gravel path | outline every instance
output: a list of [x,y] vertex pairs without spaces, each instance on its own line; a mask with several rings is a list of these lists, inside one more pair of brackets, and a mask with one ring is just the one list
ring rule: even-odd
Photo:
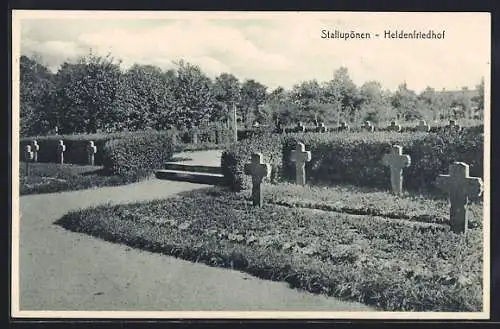
[[130,248],[124,245],[110,243],[87,235],[68,231],[52,223],[69,211],[109,202],[114,203],[124,203],[162,198],[204,186],[195,184],[152,179],[130,185],[59,193],[22,196],[20,200],[21,217],[20,222],[19,262],[20,272],[20,310],[78,311],[232,311],[374,311],[363,304],[341,302],[336,299],[291,289],[284,283],[261,280],[244,273],[197,264],[162,255]]

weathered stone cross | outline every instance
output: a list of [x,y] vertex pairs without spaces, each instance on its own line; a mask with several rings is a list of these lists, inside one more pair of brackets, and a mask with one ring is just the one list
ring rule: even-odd
[[39,145],[36,140],[33,140],[31,146],[33,154],[33,161],[36,162],[37,162],[38,158],[38,152],[40,148]]
[[296,184],[301,185],[305,185],[306,178],[305,169],[305,163],[311,161],[311,151],[305,151],[305,146],[302,142],[297,142],[296,150],[292,150],[291,155],[291,162],[295,162],[296,172]]
[[24,154],[26,170],[26,175],[29,176],[30,172],[30,162],[33,161],[34,157],[34,151],[33,153],[30,145],[26,145],[25,147]]
[[263,160],[263,155],[260,153],[254,153],[251,158],[251,162],[245,165],[245,174],[252,176],[252,200],[254,206],[262,207],[263,203],[262,190],[262,182],[264,178],[269,177],[271,172],[271,168],[270,164],[264,163]]
[[402,146],[397,145],[393,145],[390,153],[384,155],[382,160],[384,165],[390,167],[390,173],[392,192],[395,194],[402,194],[402,189],[403,179],[402,170],[404,167],[408,167],[411,163],[411,159],[409,155],[402,155]]
[[469,167],[467,164],[460,162],[455,162],[449,166],[449,175],[439,175],[436,180],[436,186],[449,194],[450,204],[450,222],[453,232],[458,233],[466,232],[468,224],[467,211],[468,198],[472,196],[479,196],[483,191],[483,183],[480,177],[469,177]]
[[93,166],[94,165],[95,153],[97,152],[97,148],[94,144],[94,141],[89,141],[88,145],[87,145],[88,163],[88,164]]
[[305,132],[305,127],[302,122],[298,122],[298,124],[296,128],[296,131],[299,132]]
[[328,128],[326,127],[324,122],[321,122],[319,125],[317,130],[319,131],[317,132],[324,133],[328,131]]
[[57,146],[58,158],[58,162],[62,165],[64,162],[64,153],[66,150],[66,146],[62,140],[59,140],[59,144]]
[[393,131],[397,132],[401,131],[401,126],[394,121],[391,121],[390,126],[388,128],[389,131]]
[[373,132],[374,130],[374,128],[371,122],[369,121],[365,121],[363,125],[362,124],[362,129],[367,130]]
[[416,128],[418,132],[428,132],[430,131],[430,127],[426,122],[425,120],[420,120],[419,123]]
[[340,124],[339,128],[337,129],[340,131],[348,131],[349,129],[349,128],[348,124],[344,121],[343,120]]

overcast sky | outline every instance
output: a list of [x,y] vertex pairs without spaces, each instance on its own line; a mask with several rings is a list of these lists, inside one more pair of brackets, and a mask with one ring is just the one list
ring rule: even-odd
[[[123,69],[135,63],[156,65],[164,69],[172,67],[172,62],[181,58],[198,65],[212,77],[223,72],[232,73],[241,80],[253,78],[273,89],[280,85],[287,88],[300,81],[314,79],[321,82],[331,79],[335,70],[342,66],[347,66],[351,77],[358,86],[369,80],[379,80],[384,87],[392,90],[405,80],[410,89],[420,91],[428,85],[436,89],[458,89],[465,85],[473,89],[484,75],[489,74],[490,50],[490,23],[488,14],[396,13],[251,13],[247,12],[235,13],[122,13],[112,12],[102,13],[38,12],[35,17],[32,13],[20,17],[20,35],[21,53],[27,55],[38,54],[53,71],[64,61],[88,53],[89,49],[98,54],[110,53],[123,61]],[[402,29],[410,33],[414,30],[446,32],[443,40],[405,40],[383,39],[384,31]],[[362,40],[321,39],[322,29],[343,31],[370,32],[373,38]]]

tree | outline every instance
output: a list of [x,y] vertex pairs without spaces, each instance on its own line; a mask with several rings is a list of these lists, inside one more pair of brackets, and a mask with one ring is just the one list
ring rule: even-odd
[[213,112],[214,106],[214,98],[211,90],[212,86],[212,82],[208,76],[202,72],[199,66],[190,64],[182,60],[176,63],[177,67],[175,83],[173,84],[174,100],[175,98],[174,108],[171,114],[171,121],[178,125],[190,128],[199,125],[203,122],[209,120]]
[[476,114],[478,118],[482,118],[483,117],[484,109],[484,78],[482,78],[480,83],[476,87],[476,88],[478,95],[473,97],[472,97],[471,101],[475,106],[477,110]]
[[323,88],[324,91],[323,96],[323,102],[332,106],[333,114],[336,115],[337,121],[343,120],[347,120],[351,121],[355,120],[359,105],[358,92],[357,87],[351,79],[349,75],[347,67],[341,67],[334,72],[333,79],[327,82]]
[[317,121],[321,113],[319,113],[319,108],[321,100],[321,94],[322,90],[320,85],[317,80],[310,80],[308,81],[304,81],[299,84],[294,85],[290,94],[290,99],[293,105],[295,105],[290,108],[294,109],[292,116],[295,121]]
[[20,61],[20,131],[21,135],[33,135],[45,133],[50,129],[50,106],[48,106],[48,97],[54,87],[54,76],[45,66],[41,64],[35,59],[30,58],[26,56],[21,56]]
[[240,106],[242,120],[246,125],[250,123],[251,120],[257,120],[260,122],[266,121],[269,117],[269,113],[264,112],[261,106],[264,102],[266,98],[267,87],[256,81],[252,79],[248,79],[250,80],[245,80],[241,87],[240,94],[241,95]]
[[120,64],[115,62],[113,58],[109,56],[103,57],[90,53],[89,55],[80,57],[76,63],[71,63],[65,62],[56,74],[56,88],[52,102],[55,109],[57,109],[57,126],[61,128],[61,132],[70,133],[80,132],[95,133],[99,129],[103,129],[105,125],[114,119],[113,107],[119,86],[121,73]]
[[367,120],[373,122],[388,121],[392,114],[392,109],[389,98],[388,93],[383,91],[380,83],[376,81],[367,81],[360,87],[358,96],[359,102],[359,120],[363,121]]
[[419,119],[422,117],[417,108],[417,96],[415,92],[408,89],[406,83],[403,83],[398,86],[398,88],[393,95],[391,101],[391,105],[396,109],[398,114],[398,118],[402,118],[405,120],[410,120]]
[[162,72],[159,67],[148,65],[139,65],[135,64],[122,75],[122,77],[116,103],[116,112],[118,120],[113,121],[119,123],[122,128],[126,128],[130,130],[141,130],[147,128],[164,129],[170,122],[170,117],[173,107],[173,78],[171,74]]

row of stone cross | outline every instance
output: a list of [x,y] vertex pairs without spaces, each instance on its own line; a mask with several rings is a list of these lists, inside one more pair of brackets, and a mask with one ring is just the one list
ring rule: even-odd
[[[24,151],[24,159],[26,163],[33,162],[38,162],[38,154],[40,147],[37,141],[33,140],[30,144],[25,146]],[[89,141],[86,148],[88,159],[88,165],[94,165],[94,159],[97,152],[97,148],[94,144],[94,141]],[[64,140],[59,140],[56,148],[57,160],[58,163],[63,164],[64,162],[64,153],[66,150],[66,146],[63,141]]]
[[[425,120],[420,120],[418,125],[415,127],[417,131],[422,132],[429,132],[431,127]],[[400,132],[402,128],[396,121],[391,121],[389,127],[388,125],[386,129],[389,131]],[[362,130],[374,132],[375,128],[374,126],[370,121],[365,121],[361,126]],[[456,122],[455,120],[450,120],[448,125],[444,128],[452,130],[459,131],[461,128]],[[329,131],[324,122],[320,122],[317,127],[316,130],[323,133]],[[348,131],[350,128],[346,121],[341,122],[337,130],[342,131]],[[306,128],[302,122],[299,122],[295,128],[297,132],[305,132]]]
[[[453,231],[457,233],[465,232],[468,224],[467,219],[467,206],[469,197],[480,196],[483,191],[483,183],[481,178],[477,177],[471,177],[469,174],[469,166],[461,162],[455,162],[449,166],[449,175],[439,175],[436,180],[436,186],[448,194],[450,201],[450,224]],[[264,162],[262,153],[254,153],[251,158],[251,162],[245,165],[245,174],[252,176],[252,198],[254,206],[262,207],[263,203],[262,190],[262,182],[264,178],[269,177],[271,170],[270,164]],[[411,159],[409,155],[402,154],[402,147],[398,145],[393,145],[390,153],[383,156],[382,163],[390,168],[390,176],[392,192],[395,194],[401,194],[402,190],[403,178],[402,171],[404,167],[408,167],[411,163]],[[306,178],[305,169],[305,163],[311,161],[311,152],[305,150],[305,145],[299,142],[291,154],[290,160],[295,163],[296,173],[296,184],[305,185]]]

